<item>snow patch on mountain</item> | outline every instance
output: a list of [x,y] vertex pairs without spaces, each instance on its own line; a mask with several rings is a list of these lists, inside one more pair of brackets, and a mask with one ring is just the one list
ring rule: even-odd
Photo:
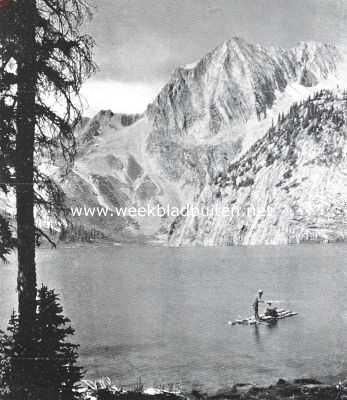
[[[347,84],[347,51],[334,46],[311,42],[299,44],[291,50],[250,44],[240,38],[233,38],[217,47],[198,61],[176,69],[167,83],[143,115],[125,116],[103,110],[90,120],[85,120],[78,133],[79,153],[73,173],[64,185],[71,204],[94,203],[114,209],[119,206],[166,205],[181,207],[188,203],[199,204],[210,196],[213,202],[217,203],[212,182],[225,172],[231,163],[242,160],[245,155],[271,128],[289,112],[294,103],[299,103],[323,88],[340,92]],[[113,237],[123,240],[141,238],[152,240],[159,238],[166,242],[171,231],[170,243],[174,245],[224,243],[223,235],[227,228],[222,220],[214,221],[211,235],[205,235],[200,225],[190,240],[193,221],[184,220],[182,227],[174,218],[165,217],[116,218],[112,221],[86,220],[82,222],[98,225]],[[266,220],[261,226],[259,218],[254,220],[245,238],[239,241],[232,239],[232,243],[267,243],[273,241],[274,234],[249,234],[270,221]],[[259,182],[259,197],[267,205],[268,194],[260,190],[260,186],[270,187],[283,165],[278,165],[276,171],[263,170],[264,177]],[[238,202],[242,202],[245,192],[237,191]],[[273,230],[283,229],[279,222]],[[276,239],[279,243],[287,240],[284,233],[283,239]]]
[[201,210],[211,210],[217,204],[220,210],[227,209],[231,211],[229,216],[215,214],[195,216],[191,215],[175,221],[175,229],[171,230],[170,245],[230,245],[279,244],[300,243],[308,241],[332,241],[345,240],[347,233],[347,216],[346,212],[347,200],[347,93],[334,94],[330,91],[321,91],[301,104],[294,103],[288,114],[271,127],[265,137],[256,142],[242,158],[229,166],[227,170],[216,179],[214,183],[205,187],[196,206]]

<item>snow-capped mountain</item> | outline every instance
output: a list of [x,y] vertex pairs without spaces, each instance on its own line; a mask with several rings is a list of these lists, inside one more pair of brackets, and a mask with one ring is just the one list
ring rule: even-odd
[[241,159],[232,164],[211,184],[205,187],[196,206],[200,210],[206,210],[204,215],[181,218],[177,221],[171,235],[171,243],[175,245],[189,245],[279,244],[298,243],[308,241],[330,241],[345,240],[347,234],[347,92],[338,94],[328,91],[322,91],[300,104],[293,104],[288,115],[279,116],[277,123],[272,126],[264,137],[255,143]]
[[196,63],[182,68],[178,68],[152,104],[148,108],[149,114],[153,117],[154,130],[161,138],[181,136],[194,136],[198,139],[214,136],[224,130],[228,130],[231,136],[230,128],[238,124],[244,124],[256,116],[258,120],[266,118],[268,110],[272,108],[278,97],[292,83],[298,83],[304,87],[312,87],[337,72],[339,63],[343,61],[343,55],[336,47],[317,43],[301,43],[293,49],[265,48],[259,45],[252,45],[239,38],[234,38],[219,46]]
[[[182,207],[188,204],[200,204],[209,191],[213,191],[213,184],[218,176],[223,176],[231,163],[241,158],[257,140],[263,138],[278,116],[288,113],[293,103],[302,101],[322,89],[340,90],[346,86],[345,69],[347,58],[345,51],[334,46],[315,43],[301,43],[293,49],[268,48],[250,44],[237,37],[224,43],[193,64],[178,68],[143,115],[123,116],[104,111],[82,125],[78,133],[80,152],[74,169],[63,185],[71,205],[106,206],[113,210],[119,206],[166,205]],[[170,235],[170,244],[177,245],[190,243],[197,244],[224,243],[224,239],[207,239],[200,227],[191,238],[191,221],[184,219],[178,222],[166,215],[162,217],[148,217],[138,218],[122,217],[110,218],[88,217],[81,220],[83,224],[96,226],[107,234],[120,240],[148,240],[159,239],[166,244]],[[232,240],[236,243],[275,242],[275,240],[259,239]],[[218,234],[223,236],[226,226]],[[283,229],[280,222],[276,229]]]

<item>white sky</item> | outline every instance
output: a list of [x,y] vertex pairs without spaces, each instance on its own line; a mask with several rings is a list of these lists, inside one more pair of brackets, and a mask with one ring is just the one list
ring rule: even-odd
[[109,110],[120,113],[142,113],[159,92],[161,87],[160,83],[154,84],[156,83],[147,84],[143,82],[122,82],[106,79],[108,80],[91,80],[86,82],[82,88],[81,94],[84,101],[85,107],[84,115],[91,117],[101,110]]

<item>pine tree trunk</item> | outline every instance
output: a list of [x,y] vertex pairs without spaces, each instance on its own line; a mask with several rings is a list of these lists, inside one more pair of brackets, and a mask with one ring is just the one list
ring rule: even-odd
[[26,350],[30,351],[36,307],[36,285],[34,207],[33,164],[35,124],[35,101],[37,78],[35,63],[35,20],[36,0],[17,0],[18,14],[18,49],[19,53],[18,60],[18,85],[17,92],[18,96],[17,111],[16,164],[16,193],[18,253],[18,277],[17,281],[19,322],[19,337]]

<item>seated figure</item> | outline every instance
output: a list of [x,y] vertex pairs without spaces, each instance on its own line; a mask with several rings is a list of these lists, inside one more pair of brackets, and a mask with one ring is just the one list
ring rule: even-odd
[[267,304],[264,314],[264,316],[268,317],[272,317],[274,318],[278,317],[278,313],[276,307],[274,307],[272,306],[272,302],[268,301]]

